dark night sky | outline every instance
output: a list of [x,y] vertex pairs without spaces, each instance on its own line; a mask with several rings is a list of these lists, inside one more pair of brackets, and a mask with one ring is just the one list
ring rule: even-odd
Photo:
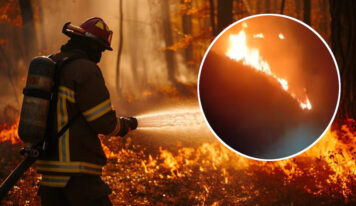
[[[264,16],[245,20],[248,27],[244,29],[247,35],[247,43],[250,48],[256,48],[260,50],[260,56],[269,64],[271,69],[278,77],[285,78],[289,82],[290,90],[297,94],[302,94],[306,93],[311,101],[313,107],[311,111],[302,110],[299,105],[292,97],[282,90],[278,82],[262,73],[229,58],[225,55],[229,42],[227,37],[231,34],[238,34],[242,29],[242,22],[237,24],[227,31],[215,42],[206,58],[202,68],[199,85],[201,102],[205,114],[210,125],[223,141],[233,148],[242,153],[253,157],[265,159],[274,159],[289,156],[302,150],[314,142],[321,134],[330,122],[336,106],[339,88],[336,69],[331,56],[322,41],[311,31],[302,25],[289,19],[272,16]],[[253,34],[263,33],[264,39],[253,38]],[[282,40],[277,37],[281,32],[286,38]]]

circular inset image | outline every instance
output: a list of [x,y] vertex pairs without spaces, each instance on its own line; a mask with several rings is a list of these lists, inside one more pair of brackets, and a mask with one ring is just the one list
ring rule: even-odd
[[200,67],[198,90],[200,106],[211,129],[221,142],[234,151],[249,158],[260,160],[280,160],[294,156],[306,150],[318,141],[327,130],[335,116],[340,98],[340,79],[336,61],[330,49],[320,35],[304,23],[288,16],[271,14],[264,14],[247,17],[231,25],[218,35],[206,52]]

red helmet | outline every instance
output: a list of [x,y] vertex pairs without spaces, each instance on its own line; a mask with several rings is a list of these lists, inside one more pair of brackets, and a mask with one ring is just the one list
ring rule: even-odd
[[70,37],[77,36],[82,36],[87,37],[96,41],[97,42],[106,49],[108,50],[112,50],[111,45],[111,41],[113,32],[109,29],[107,25],[102,19],[97,17],[92,17],[94,18],[90,18],[84,22],[78,27],[78,26],[73,25],[69,22],[64,25],[63,28],[62,32],[68,36]]

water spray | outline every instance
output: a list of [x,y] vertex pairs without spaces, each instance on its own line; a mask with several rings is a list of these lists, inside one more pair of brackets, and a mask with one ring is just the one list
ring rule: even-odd
[[176,129],[184,127],[185,128],[199,128],[205,125],[204,119],[199,109],[200,108],[186,108],[182,109],[168,109],[164,111],[154,112],[136,116],[138,123],[138,129],[144,130],[151,129]]

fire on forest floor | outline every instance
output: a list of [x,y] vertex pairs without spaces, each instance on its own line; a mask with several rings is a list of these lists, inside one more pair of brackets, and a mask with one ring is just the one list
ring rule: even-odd
[[[133,136],[124,139],[116,138],[103,139],[102,144],[109,161],[104,169],[103,179],[108,183],[112,190],[111,199],[114,205],[190,205],[194,204],[203,205],[229,205],[233,204],[246,205],[301,205],[310,204],[339,205],[352,204],[356,203],[356,167],[355,163],[356,151],[354,146],[356,142],[356,120],[348,120],[346,125],[343,125],[339,131],[328,131],[320,141],[306,152],[294,158],[286,160],[273,162],[262,162],[247,159],[232,152],[217,141],[208,143],[202,142],[198,147],[180,147],[176,152],[161,146],[158,153],[152,153],[141,146],[132,143]],[[2,181],[10,171],[21,159],[18,150],[22,145],[17,136],[17,124],[11,126],[3,124],[0,134],[1,164],[0,177]],[[37,184],[40,177],[32,168],[26,174],[11,191],[8,198],[1,203],[5,205],[40,205],[39,200],[36,196]]]

